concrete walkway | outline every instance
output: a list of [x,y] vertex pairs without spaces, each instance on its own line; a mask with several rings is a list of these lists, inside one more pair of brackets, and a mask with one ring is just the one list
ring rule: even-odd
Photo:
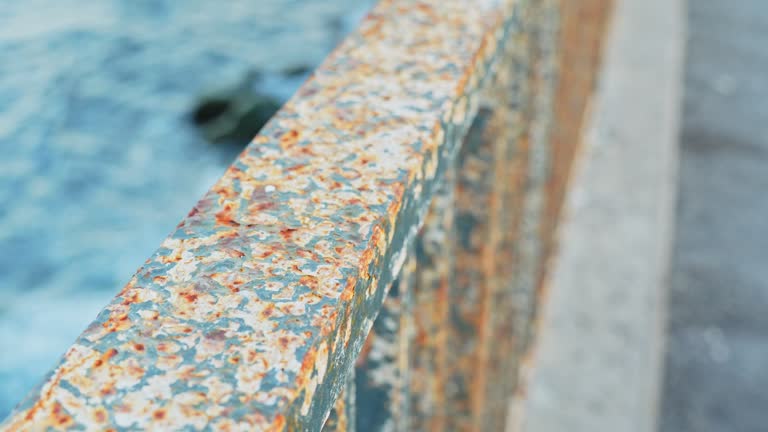
[[560,250],[553,263],[550,295],[543,312],[538,349],[534,356],[524,431],[537,432],[585,431],[650,432],[656,430],[664,341],[663,334],[677,177],[677,149],[684,39],[684,6],[680,0],[618,0],[587,136],[583,143],[582,157],[571,183],[560,235]]
[[681,153],[681,179],[673,278],[670,306],[669,347],[663,405],[662,432],[715,431],[762,432],[768,430],[768,2],[764,0],[689,0],[689,33]]

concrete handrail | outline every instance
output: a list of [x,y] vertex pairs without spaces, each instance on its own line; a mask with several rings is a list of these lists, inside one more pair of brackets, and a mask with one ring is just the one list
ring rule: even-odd
[[[516,362],[525,350],[552,226],[547,223],[548,192],[552,187],[550,132],[556,117],[559,6],[555,0],[383,0],[321,66],[260,133],[67,352],[52,374],[17,407],[0,430],[135,429],[176,430],[295,430],[368,429],[496,430],[504,424],[507,397],[515,387]],[[605,4],[597,0],[582,0],[584,4]]]

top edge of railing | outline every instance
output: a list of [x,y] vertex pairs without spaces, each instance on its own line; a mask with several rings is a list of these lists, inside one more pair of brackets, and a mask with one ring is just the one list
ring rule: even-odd
[[464,130],[474,114],[476,93],[510,24],[517,1],[424,0],[383,0],[274,117],[66,353],[56,369],[14,411],[0,429],[105,427],[205,428],[247,430],[303,429],[323,422],[379,308],[387,287],[402,265],[404,252],[428,205],[433,186],[455,151],[454,132]]

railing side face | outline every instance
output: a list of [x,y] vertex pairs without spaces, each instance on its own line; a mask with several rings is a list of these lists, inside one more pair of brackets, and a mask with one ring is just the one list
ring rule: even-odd
[[509,393],[517,386],[516,371],[528,347],[558,212],[595,70],[609,0],[479,2],[385,0],[263,131],[68,352],[61,364],[0,428],[5,430],[129,428],[267,430],[396,430],[499,430],[506,420]]
[[476,93],[498,55],[500,40],[510,23],[514,1],[388,0],[381,3],[276,116],[75,343],[45,382],[24,400],[0,429],[147,429],[316,430],[323,424],[344,385],[388,290],[400,270],[444,172],[455,158],[458,145],[475,113],[468,95]]
[[[547,261],[553,247],[559,208],[577,148],[592,86],[595,82],[603,33],[611,4],[610,0],[588,0],[561,5],[558,0],[518,1],[510,11],[512,24],[499,47],[499,54],[474,99],[479,107],[453,164],[449,165],[444,179],[435,194],[426,221],[417,238],[414,301],[403,303],[401,292],[385,301],[385,310],[374,325],[387,330],[369,333],[365,348],[359,361],[355,399],[362,405],[356,422],[347,424],[346,430],[329,421],[327,430],[405,431],[480,430],[501,430],[509,424],[518,426],[525,416],[511,410],[510,400],[525,398],[525,376],[519,376],[535,336],[537,312],[543,300]],[[411,269],[400,274],[400,284],[414,276]],[[402,314],[413,313],[413,321]],[[392,321],[393,310],[399,318]]]
[[[519,367],[525,362],[535,331],[535,320],[541,303],[547,262],[554,237],[558,211],[580,136],[579,132],[596,74],[601,40],[611,1],[592,0],[561,5],[557,0],[518,1],[511,10],[512,24],[499,47],[499,58],[492,66],[478,97],[479,112],[463,141],[456,163],[450,167],[435,197],[417,243],[417,261],[414,310],[415,337],[412,341],[402,326],[393,325],[390,332],[401,337],[388,340],[373,332],[366,343],[408,347],[407,355],[392,356],[382,369],[387,370],[388,384],[375,390],[365,386],[367,380],[376,380],[370,369],[358,370],[357,400],[364,408],[356,423],[358,430],[503,430],[510,415],[514,424],[520,422],[520,413],[509,413],[511,392],[517,390],[519,399],[525,393],[525,382],[518,379]],[[411,398],[409,413],[402,410],[402,397]],[[408,373],[411,381],[402,380]]]
[[[468,98],[468,106],[477,106],[478,112],[467,131],[455,162],[448,166],[444,182],[440,184],[417,242],[417,261],[414,309],[415,339],[407,329],[411,321],[401,318],[410,308],[402,308],[401,295],[386,300],[401,317],[393,321],[387,307],[374,326],[385,330],[370,333],[357,372],[358,430],[502,430],[506,422],[510,394],[515,387],[517,366],[527,349],[536,305],[540,271],[544,266],[544,216],[551,150],[548,139],[552,124],[556,71],[558,10],[555,2],[547,0],[518,1],[510,11],[510,20],[498,49],[499,54],[477,92]],[[409,413],[403,407],[402,398],[411,398]]]

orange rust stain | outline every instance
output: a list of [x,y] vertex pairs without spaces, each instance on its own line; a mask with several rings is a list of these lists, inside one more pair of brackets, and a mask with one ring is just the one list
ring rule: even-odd
[[297,231],[297,228],[285,228],[280,231],[281,236],[285,241],[289,241],[291,238],[294,232]]
[[341,300],[347,302],[351,300],[354,296],[355,287],[357,282],[356,278],[352,276],[347,278],[346,285],[341,295]]
[[304,275],[299,279],[299,283],[308,287],[313,290],[315,290],[318,288],[319,284],[318,278],[316,276],[308,275]]
[[267,307],[261,312],[261,316],[265,319],[266,319],[273,315],[275,311],[275,304],[271,303],[267,305]]
[[289,346],[290,340],[288,337],[284,336],[283,336],[278,339],[278,342],[283,350],[287,350],[288,346]]
[[229,230],[218,234],[218,237],[222,239],[231,239],[236,238],[240,235],[237,231],[233,230]]
[[[234,189],[227,186],[219,186],[214,189],[214,192],[222,198],[227,199],[233,199],[237,197],[237,193]],[[230,170],[228,171],[233,172],[239,172],[239,168],[237,171]]]
[[94,421],[98,423],[103,423],[107,421],[108,415],[105,409],[100,407],[94,411],[93,416]]
[[284,415],[282,414],[278,414],[275,418],[270,428],[271,431],[280,431],[285,429],[286,423],[286,419]]
[[370,244],[376,247],[380,251],[384,250],[385,242],[385,234],[383,229],[379,223],[373,228],[373,233]]
[[416,7],[423,12],[427,14],[432,15],[433,14],[433,10],[432,6],[422,3],[418,4],[417,3]]
[[[123,287],[118,293],[115,298],[125,296],[126,293],[134,288],[136,283],[136,279],[134,278],[125,285]],[[148,264],[151,260],[147,260],[144,264]]]
[[[233,257],[240,258],[244,257],[246,254],[243,252],[239,250],[231,249],[227,249],[228,254]],[[212,275],[210,276],[215,276],[213,275]]]
[[316,156],[316,153],[312,151],[313,150],[309,147],[304,147],[299,150],[299,153],[308,156]]
[[269,142],[269,137],[265,135],[258,135],[251,141],[255,144],[264,144]]
[[[188,212],[187,217],[190,218],[194,216],[199,213],[200,210],[199,210],[197,206],[195,206]],[[178,225],[181,225],[185,222],[183,221]]]
[[299,141],[300,135],[297,130],[290,130],[282,135],[280,138],[281,147],[285,149],[294,145]]
[[136,377],[141,377],[144,375],[145,371],[143,368],[136,366],[129,366],[128,369],[128,373]]
[[74,421],[72,417],[65,413],[60,403],[57,402],[53,405],[51,415],[53,424],[59,427],[63,428],[67,428],[74,425]]
[[379,18],[370,25],[365,28],[362,32],[363,36],[367,38],[371,38],[377,36],[381,33],[381,29],[384,22]]
[[[338,311],[333,311],[328,317],[326,322],[335,323],[338,316]],[[330,326],[324,326],[321,333],[323,336],[327,336],[332,333],[334,327]]]
[[286,168],[286,171],[295,171],[300,170],[308,165],[306,164],[299,164]]
[[301,249],[296,251],[296,252],[300,257],[308,259],[317,260],[319,259],[317,255],[313,251],[304,249]]
[[428,345],[429,341],[429,338],[425,329],[421,329],[416,333],[415,343],[420,346],[424,346]]
[[126,291],[120,295],[123,297],[123,301],[120,303],[126,306],[139,301],[139,295],[138,291],[134,290],[130,290],[131,294],[129,296],[128,293],[130,291]]
[[250,206],[250,208],[256,211],[261,211],[277,207],[276,203],[272,202],[263,202],[265,203],[261,203]]
[[362,254],[361,260],[358,269],[362,279],[367,279],[370,277],[368,270],[370,264],[373,260],[374,256],[374,250],[370,247],[365,250]]
[[303,388],[307,383],[307,379],[310,375],[314,368],[316,361],[317,353],[317,349],[313,346],[307,353],[302,361],[299,373],[297,374],[296,379],[299,389]]
[[233,219],[233,214],[234,206],[232,203],[226,203],[220,211],[215,214],[216,221],[217,225],[234,226],[240,225]]
[[350,338],[349,337],[349,333],[353,324],[351,318],[351,312],[352,304],[348,303],[345,308],[344,321],[343,328],[340,328],[339,331],[343,331],[345,335],[343,344],[345,349],[348,347]]

